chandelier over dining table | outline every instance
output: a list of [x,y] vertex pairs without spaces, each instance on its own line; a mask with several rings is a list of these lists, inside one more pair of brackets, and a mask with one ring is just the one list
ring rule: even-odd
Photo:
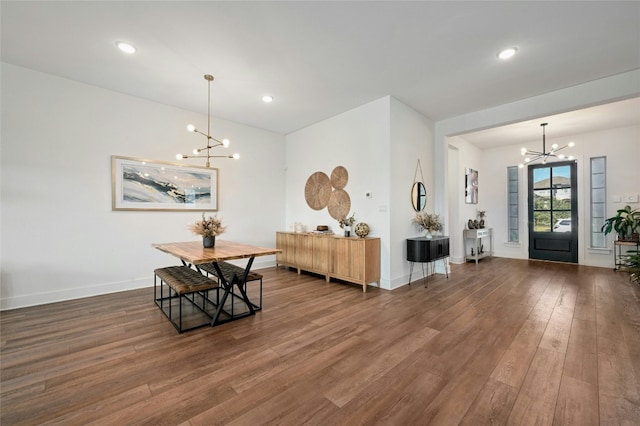
[[549,123],[542,123],[541,126],[543,130],[543,147],[542,151],[534,151],[523,147],[521,150],[521,155],[524,156],[524,163],[519,163],[519,168],[523,168],[525,164],[529,164],[541,160],[541,164],[546,164],[548,160],[552,157],[562,160],[564,159],[573,160],[574,156],[566,156],[563,154],[558,154],[558,152],[568,147],[572,147],[576,144],[574,142],[570,142],[566,145],[559,147],[558,144],[553,144],[550,151],[546,152],[546,139],[545,128]]
[[192,124],[187,125],[187,131],[200,134],[207,138],[207,146],[193,149],[193,155],[189,155],[177,154],[176,157],[179,160],[191,158],[206,158],[206,167],[210,167],[212,157],[213,158],[232,158],[236,160],[240,158],[239,154],[235,153],[231,155],[212,155],[211,150],[218,147],[228,148],[230,144],[229,138],[220,140],[213,137],[210,130],[211,124],[211,82],[215,79],[211,74],[204,75],[204,79],[208,81],[208,105],[207,128],[207,132],[205,133],[199,130]]

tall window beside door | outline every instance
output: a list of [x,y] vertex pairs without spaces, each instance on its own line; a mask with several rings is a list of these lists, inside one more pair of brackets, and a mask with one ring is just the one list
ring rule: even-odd
[[518,166],[507,167],[508,195],[508,242],[519,243],[519,226],[518,203]]
[[607,248],[605,234],[601,230],[604,223],[606,212],[606,157],[601,157],[594,157],[590,158],[590,187],[591,199],[590,203],[591,247],[596,248]]

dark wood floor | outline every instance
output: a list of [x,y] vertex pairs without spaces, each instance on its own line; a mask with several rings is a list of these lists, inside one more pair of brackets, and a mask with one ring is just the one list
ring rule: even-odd
[[436,276],[425,290],[420,281],[391,292],[372,288],[364,295],[359,287],[331,282],[281,268],[265,270],[264,310],[252,317],[214,328],[207,327],[179,335],[153,302],[152,289],[144,289],[1,313],[1,424],[175,424],[194,425],[321,424],[450,425],[515,424],[598,425],[640,425],[640,289],[629,282],[625,274],[607,269],[560,264],[493,258],[475,264],[454,265],[450,277]]

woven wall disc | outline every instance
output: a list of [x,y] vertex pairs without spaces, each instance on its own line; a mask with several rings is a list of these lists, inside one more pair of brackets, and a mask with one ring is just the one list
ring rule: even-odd
[[341,189],[335,189],[331,194],[328,205],[328,209],[330,216],[336,220],[342,219],[346,217],[350,210],[351,206],[350,198],[347,192]]
[[346,185],[348,181],[348,171],[342,166],[338,166],[331,172],[331,184],[334,189],[343,189]]
[[310,207],[315,210],[320,210],[326,207],[331,196],[331,183],[329,178],[324,172],[314,172],[308,179],[305,186],[305,200]]

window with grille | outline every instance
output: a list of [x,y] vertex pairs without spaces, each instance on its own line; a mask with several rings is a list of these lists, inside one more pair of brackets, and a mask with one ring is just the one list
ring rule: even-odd
[[518,168],[516,165],[511,167],[507,167],[508,195],[508,238],[508,242],[512,242],[516,243],[519,242],[519,225],[518,202]]
[[604,234],[601,229],[604,223],[606,212],[606,157],[592,157],[590,160],[590,212],[591,238],[591,247],[596,248],[606,248],[606,239]]

